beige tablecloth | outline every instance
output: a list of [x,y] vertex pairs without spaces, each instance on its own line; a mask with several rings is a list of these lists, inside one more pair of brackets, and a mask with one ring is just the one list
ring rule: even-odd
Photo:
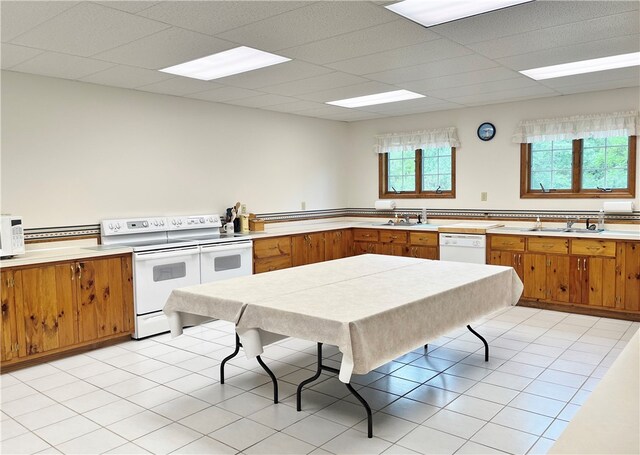
[[263,346],[274,340],[270,334],[293,337],[336,345],[343,354],[339,380],[348,383],[352,374],[363,374],[449,331],[503,307],[516,304],[522,291],[522,284],[514,270],[508,267],[472,264],[375,255],[364,255],[177,290],[172,293],[164,309],[172,322],[172,333],[179,333],[178,326],[191,321],[192,315],[229,320],[235,322],[246,353],[250,357],[261,354]]

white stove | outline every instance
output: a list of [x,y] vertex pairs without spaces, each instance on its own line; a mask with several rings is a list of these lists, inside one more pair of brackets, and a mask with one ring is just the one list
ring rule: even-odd
[[252,274],[252,241],[229,235],[220,235],[221,222],[219,215],[196,215],[190,216],[156,217],[128,219],[103,220],[101,224],[101,239],[103,245],[116,245],[131,246],[133,250],[134,294],[134,303],[136,318],[134,338],[143,338],[155,334],[169,331],[169,325],[162,309],[172,289]]

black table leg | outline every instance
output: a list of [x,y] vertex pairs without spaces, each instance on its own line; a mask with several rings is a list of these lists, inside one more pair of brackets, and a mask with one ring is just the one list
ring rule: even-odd
[[[236,332],[235,339],[235,349],[232,354],[223,359],[220,366],[220,383],[223,384],[225,383],[224,374],[224,368],[226,363],[230,360],[238,355],[240,347],[242,347],[238,334]],[[259,364],[267,373],[270,377],[273,383],[274,395],[274,403],[278,404],[278,385],[276,376],[274,374],[263,361],[259,355],[256,358]]]
[[485,338],[483,337],[477,332],[469,325],[467,325],[468,330],[470,331],[482,341],[485,347],[485,361],[488,362],[489,358],[489,347],[487,342]]
[[[315,374],[311,377],[301,382],[297,387],[296,398],[297,411],[301,411],[301,394],[304,386],[316,380],[320,377],[322,371],[328,371],[339,375],[339,370],[335,368],[327,366],[322,363],[322,343],[317,343],[317,366]],[[365,409],[367,414],[368,434],[368,438],[373,438],[373,432],[372,411],[366,400],[359,394],[357,392],[350,383],[345,383],[347,389],[355,396]]]

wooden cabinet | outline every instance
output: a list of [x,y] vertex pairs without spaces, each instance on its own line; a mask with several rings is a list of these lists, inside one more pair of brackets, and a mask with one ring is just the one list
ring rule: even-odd
[[640,242],[618,242],[617,246],[616,265],[616,288],[617,298],[615,304],[615,309],[636,312],[640,311]]
[[133,313],[131,261],[118,258],[109,258],[76,262],[78,289],[78,337],[80,342],[94,340],[129,331],[133,328]]
[[321,262],[325,260],[325,233],[323,232],[292,236],[292,266],[297,266]]
[[291,254],[292,248],[290,236],[285,236],[262,239],[256,239],[253,244],[254,270],[254,274],[288,268],[292,266],[292,258]]
[[570,293],[571,291],[571,297],[570,301],[574,303],[599,307],[615,308],[616,298],[616,291],[615,287],[616,279],[616,262],[614,258],[610,258],[577,256],[571,256],[570,261],[571,279]]
[[376,242],[354,241],[354,255],[369,254],[382,254],[380,244]]
[[353,253],[353,237],[351,229],[344,229],[342,230],[329,231],[325,232],[325,260],[331,260],[351,256]]
[[2,344],[0,353],[2,363],[25,355],[25,343],[19,343],[17,331],[17,319],[15,301],[15,281],[13,272],[10,270],[0,270],[0,277],[1,281],[0,288],[0,296],[2,315]]
[[49,351],[69,346],[78,343],[77,312],[76,290],[77,292],[75,263],[62,263],[64,264],[37,266],[19,270],[14,273],[15,280],[18,334],[24,333],[24,337],[19,336],[25,344],[26,356]]
[[585,238],[532,237],[501,235],[489,235],[488,243],[490,247],[488,254],[488,263],[513,267],[520,276],[524,284],[522,304],[541,303],[543,308],[566,309],[572,311],[580,311],[598,315],[616,315],[612,311],[625,313],[625,317],[640,318],[640,242]]
[[133,281],[131,255],[122,255],[100,258],[20,267],[2,270],[2,365],[13,364],[54,353],[64,352],[72,349],[132,333],[134,313],[133,304]]

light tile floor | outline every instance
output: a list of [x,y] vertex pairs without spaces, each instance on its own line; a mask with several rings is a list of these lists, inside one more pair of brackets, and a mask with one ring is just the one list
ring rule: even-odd
[[[431,342],[427,357],[420,348],[363,376],[354,377],[353,383],[374,409],[374,439],[366,439],[365,411],[334,376],[325,374],[303,394],[303,412],[295,412],[295,386],[314,372],[315,343],[291,338],[266,348],[263,357],[279,378],[281,404],[272,404],[272,383],[255,361],[240,356],[229,362],[226,385],[219,384],[219,361],[233,350],[233,326],[220,320],[186,330],[184,336],[173,339],[167,334],[140,341],[133,341],[1,375],[1,453],[6,454],[47,453],[206,453],[215,454],[380,453],[469,454],[492,453],[535,454],[547,452],[639,326],[632,322],[513,307],[476,322],[474,326],[491,344],[491,360],[484,363],[482,343],[463,327]],[[334,347],[325,347],[326,362],[338,367],[340,355]]]

